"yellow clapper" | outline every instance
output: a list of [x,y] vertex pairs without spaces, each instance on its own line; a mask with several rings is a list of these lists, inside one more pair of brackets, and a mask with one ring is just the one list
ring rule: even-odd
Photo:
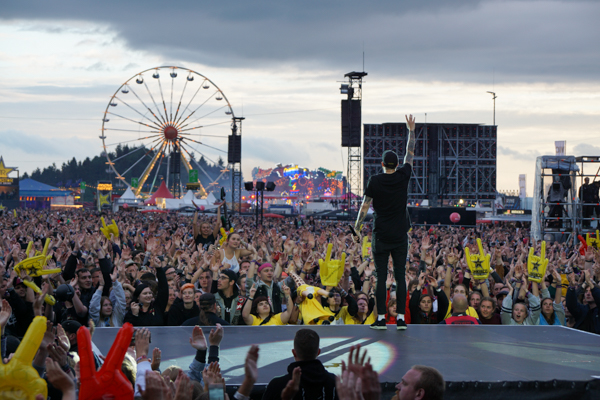
[[469,248],[465,246],[465,252],[467,263],[472,275],[475,280],[485,280],[488,278],[490,271],[490,263],[491,255],[485,253],[482,244],[481,239],[477,238],[477,243],[479,250],[479,254],[470,254]]
[[545,258],[546,252],[546,242],[542,240],[541,244],[540,255],[538,256],[534,255],[534,246],[530,247],[527,263],[528,277],[529,281],[540,283],[544,277],[549,260]]
[[326,256],[325,260],[321,259],[318,260],[320,269],[320,275],[321,283],[325,286],[336,287],[342,277],[344,272],[346,253],[342,253],[341,260],[332,260],[331,255],[333,244],[330,243],[327,248]]
[[[42,252],[36,251],[34,257],[29,257],[34,243],[30,241],[26,250],[27,257],[16,265],[14,269],[19,277],[23,270],[29,277],[36,277],[58,273],[62,272],[61,268],[48,269],[44,269],[51,256],[47,255],[48,248],[51,240],[47,238]],[[38,294],[42,293],[41,289],[32,281],[23,280],[23,283],[28,287]],[[44,300],[48,305],[54,305],[56,302],[53,296],[46,294]]]

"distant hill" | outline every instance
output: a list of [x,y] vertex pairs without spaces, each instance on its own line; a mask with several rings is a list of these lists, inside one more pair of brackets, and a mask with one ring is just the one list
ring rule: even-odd
[[[24,173],[22,179],[28,178],[57,187],[76,188],[84,181],[88,187],[81,201],[92,201],[97,181],[113,181],[114,192],[121,193],[126,190],[126,186],[121,184],[108,164],[105,156],[101,154],[90,159],[89,157],[79,162],[74,156],[69,162],[65,163],[59,168],[55,163],[43,169],[38,168],[30,174]],[[119,173],[124,175],[130,185],[132,177],[139,178],[155,154],[154,150],[143,147],[132,147],[119,145],[109,155]],[[224,161],[220,156],[216,164],[209,164],[203,156],[198,160],[192,159],[191,163],[193,168],[198,170],[198,178],[205,188],[220,175],[225,166]],[[159,161],[159,165],[154,167],[144,185],[143,191],[148,191],[153,184],[153,192],[167,176],[167,157]],[[188,173],[182,162],[181,169],[181,180],[185,186],[188,181]],[[230,188],[231,182],[228,175],[219,180],[219,186]]]

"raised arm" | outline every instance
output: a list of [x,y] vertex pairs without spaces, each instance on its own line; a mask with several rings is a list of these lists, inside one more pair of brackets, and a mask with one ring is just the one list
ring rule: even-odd
[[364,195],[363,200],[354,228],[358,234],[360,232],[360,228],[368,212],[370,206],[372,202],[372,198],[368,196]]
[[221,216],[221,206],[225,203],[222,203],[218,206],[217,211],[217,220],[213,228],[213,235],[216,239],[218,237],[220,230],[221,225],[222,227]]
[[193,222],[192,224],[194,240],[198,235],[199,233],[198,226],[198,212],[197,210],[194,214]]
[[407,147],[405,156],[404,161],[405,164],[409,164],[412,166],[414,155],[415,141],[415,118],[411,115],[406,116],[407,125],[409,129],[409,135],[407,143]]

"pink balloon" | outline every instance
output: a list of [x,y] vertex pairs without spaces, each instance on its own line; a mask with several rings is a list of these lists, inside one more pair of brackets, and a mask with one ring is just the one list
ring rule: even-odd
[[204,211],[205,210],[205,206],[201,205],[200,208],[201,211]]
[[123,206],[121,206],[125,209],[128,209],[129,208],[128,204],[123,204]]
[[459,213],[455,212],[450,215],[450,219],[452,223],[458,223],[460,221],[461,217]]

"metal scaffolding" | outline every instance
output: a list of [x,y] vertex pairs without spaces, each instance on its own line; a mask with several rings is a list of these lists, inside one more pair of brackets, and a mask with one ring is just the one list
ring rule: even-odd
[[[356,141],[349,139],[347,165],[347,203],[349,211],[357,211],[360,205],[358,201],[352,199],[352,193],[360,198],[362,195],[362,181],[361,177],[362,173],[362,142],[360,137],[361,133],[361,115],[356,116],[352,116],[353,108],[349,102],[349,115],[348,122],[350,125],[348,129],[349,135],[352,135],[353,130],[352,123],[358,123],[358,127],[353,127],[358,130],[358,136]],[[342,93],[347,94],[350,102],[354,101],[358,101],[358,110],[353,111],[361,114],[362,96],[362,78],[368,74],[365,72],[351,72],[344,75],[348,80],[348,85],[342,85]],[[359,146],[352,146],[356,142]]]
[[[431,207],[454,204],[461,200],[473,203],[482,200],[493,200],[496,196],[496,126],[473,124],[419,124],[415,128],[415,154],[413,164],[413,176],[409,185],[409,202],[421,203],[426,198]],[[405,123],[364,124],[364,179],[365,185],[370,176],[381,172],[381,156],[385,150],[394,150],[402,161],[405,154],[408,131]]]

